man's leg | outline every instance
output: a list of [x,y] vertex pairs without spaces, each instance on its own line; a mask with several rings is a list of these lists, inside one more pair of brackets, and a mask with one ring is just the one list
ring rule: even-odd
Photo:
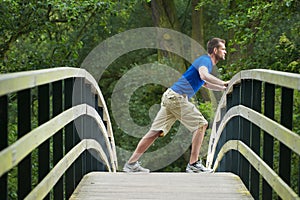
[[[165,101],[167,97],[164,92],[164,94],[162,98],[162,105],[154,120],[150,129],[146,135],[140,140],[135,150],[130,158],[123,168],[123,171],[128,172],[149,172],[149,170],[144,168],[140,166],[138,161],[139,159],[143,154],[152,144],[159,136],[162,136],[168,132],[170,127],[173,125],[176,120],[176,118],[169,110],[165,105]],[[160,131],[153,131],[155,130],[162,130]]]
[[193,133],[192,146],[191,154],[189,164],[187,165],[186,172],[190,173],[205,172],[209,172],[209,173],[213,172],[213,170],[205,167],[205,166],[202,165],[201,161],[198,161],[198,159],[201,147],[206,129],[208,125],[209,124],[205,124],[205,125],[199,128]]
[[192,144],[192,148],[190,158],[189,164],[192,164],[198,161],[198,159],[200,151],[204,136],[206,129],[208,125],[209,124],[206,124],[204,125],[198,129],[193,133]]
[[134,152],[131,157],[128,161],[128,163],[133,163],[137,161],[142,155],[152,144],[159,136],[161,133],[161,131],[156,131],[150,130],[140,141],[137,146]]
[[161,131],[152,131],[150,130],[140,141],[137,146],[134,152],[131,157],[125,165],[124,164],[123,171],[126,172],[142,172],[149,173],[150,171],[151,170],[142,167],[139,162],[137,162],[138,160],[143,154],[151,145],[159,136],[161,133]]

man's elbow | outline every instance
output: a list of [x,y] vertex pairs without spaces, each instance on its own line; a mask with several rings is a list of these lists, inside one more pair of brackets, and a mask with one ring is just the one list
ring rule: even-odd
[[203,81],[206,81],[207,79],[207,77],[205,73],[201,73],[200,76]]

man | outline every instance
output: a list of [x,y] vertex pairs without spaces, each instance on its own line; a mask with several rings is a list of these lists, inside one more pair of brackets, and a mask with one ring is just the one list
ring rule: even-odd
[[229,82],[225,82],[212,75],[211,74],[213,66],[217,64],[221,60],[225,60],[226,51],[225,44],[225,40],[218,38],[214,38],[208,41],[207,47],[208,55],[203,55],[196,59],[183,75],[168,89],[166,91],[163,95],[161,103],[161,107],[154,120],[150,129],[146,135],[141,139],[134,152],[128,161],[124,166],[123,171],[126,172],[150,172],[150,170],[142,167],[138,161],[138,160],[142,155],[158,137],[161,137],[166,135],[176,120],[179,120],[187,129],[193,133],[192,141],[192,145],[189,163],[187,164],[186,171],[190,173],[205,172],[212,172],[212,170],[205,167],[202,164],[198,159],[203,139],[208,123],[201,113],[195,106],[195,105],[188,101],[202,86],[212,90],[221,91],[225,90]]

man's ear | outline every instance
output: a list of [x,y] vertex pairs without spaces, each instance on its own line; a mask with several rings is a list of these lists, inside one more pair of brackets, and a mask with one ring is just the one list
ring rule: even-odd
[[213,54],[217,54],[218,49],[219,48],[215,47],[213,52],[215,53]]

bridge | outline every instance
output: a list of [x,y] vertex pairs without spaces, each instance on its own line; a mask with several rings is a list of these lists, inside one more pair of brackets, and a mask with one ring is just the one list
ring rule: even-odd
[[[219,103],[213,124],[206,165],[214,169],[215,173],[209,174],[168,173],[128,174],[119,172],[114,137],[108,110],[99,86],[93,77],[83,69],[65,67],[0,75],[0,199],[274,199],[300,199],[300,139],[299,132],[295,132],[293,126],[293,112],[300,108],[295,108],[298,93],[300,89],[300,74],[295,74],[261,69],[242,71],[233,77],[227,90]],[[280,118],[276,117],[275,110],[280,110]]]

